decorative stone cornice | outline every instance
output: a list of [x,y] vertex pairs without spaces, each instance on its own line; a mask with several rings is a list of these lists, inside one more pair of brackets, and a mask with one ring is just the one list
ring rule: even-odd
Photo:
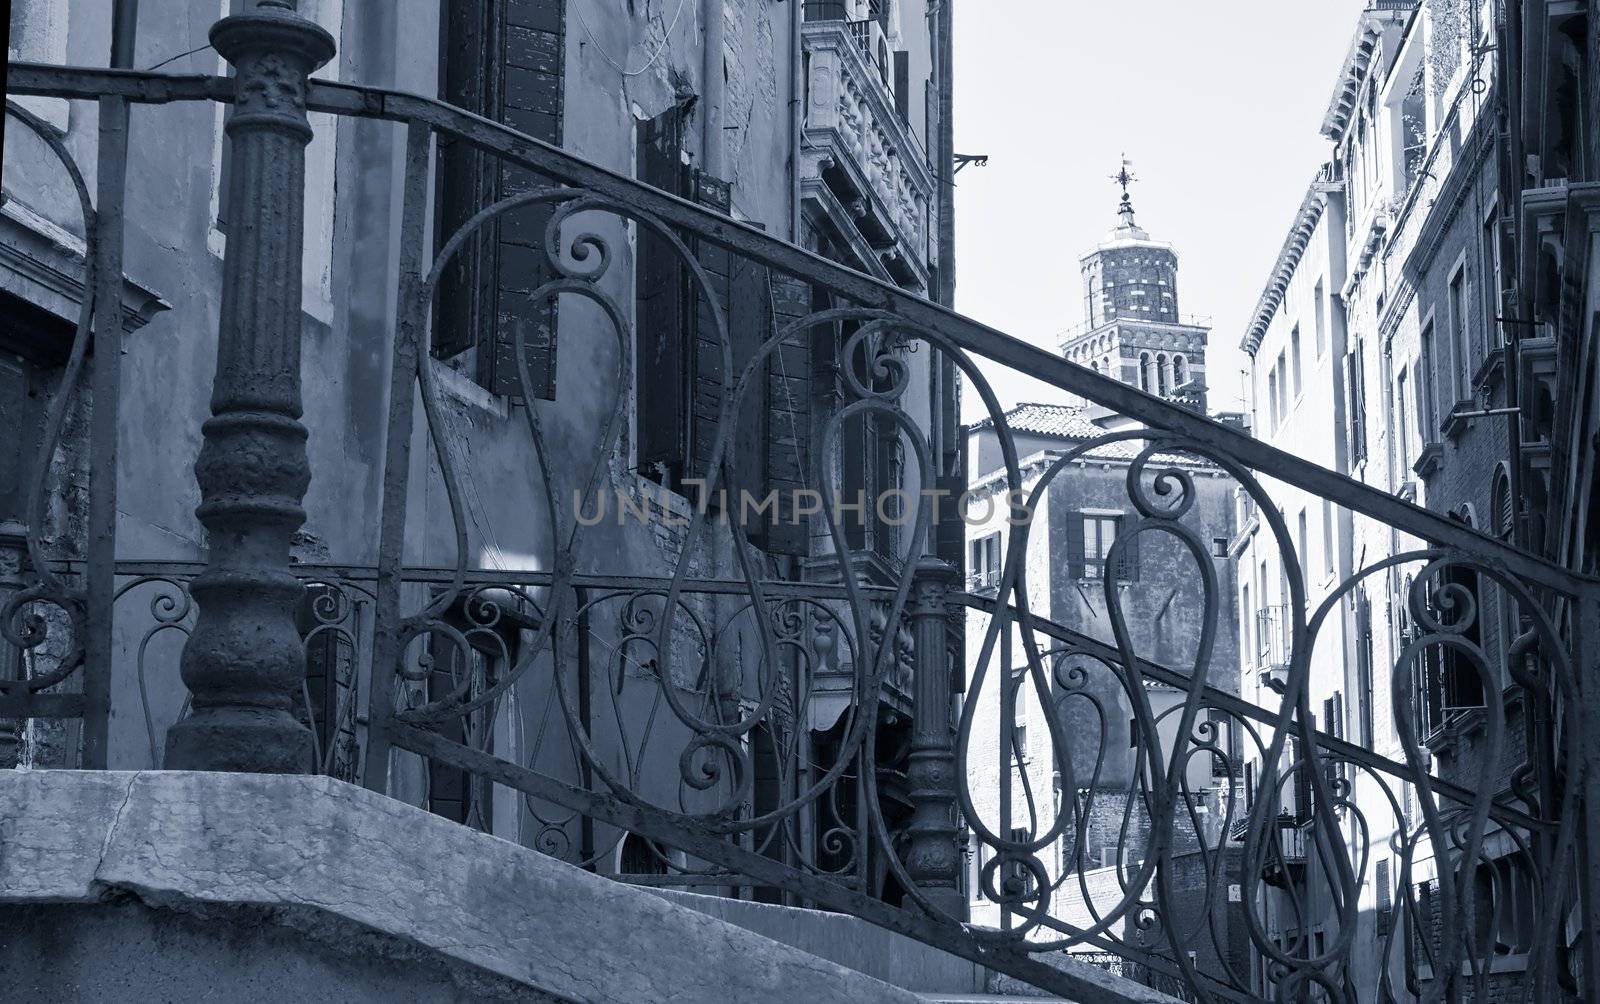
[[[73,324],[85,296],[85,245],[82,238],[40,216],[16,199],[8,197],[0,206],[0,289]],[[172,306],[152,289],[124,275],[122,286],[123,331],[132,332],[148,323],[158,313]]]
[[1357,105],[1361,88],[1368,76],[1383,33],[1390,25],[1403,24],[1420,8],[1420,0],[1376,0],[1359,17],[1357,29],[1344,61],[1321,126],[1321,134],[1335,144],[1341,140]]
[[1331,163],[1321,167],[1310,184],[1273,266],[1267,283],[1256,305],[1252,321],[1240,343],[1241,350],[1252,356],[1257,351],[1273,318],[1281,304],[1297,268],[1324,213],[1329,193],[1342,190],[1343,182],[1336,180]]

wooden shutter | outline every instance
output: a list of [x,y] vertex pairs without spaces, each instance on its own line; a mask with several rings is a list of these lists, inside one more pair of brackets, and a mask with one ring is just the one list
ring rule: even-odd
[[[681,482],[688,450],[687,428],[684,420],[688,391],[688,358],[685,351],[689,327],[688,278],[684,265],[670,242],[644,226],[640,226],[636,267],[636,392],[638,468],[641,474],[671,485]],[[687,172],[681,157],[683,113],[676,107],[638,126],[637,172],[640,181],[673,194],[683,194],[687,184]]]
[[1376,921],[1376,933],[1381,937],[1389,935],[1393,927],[1393,906],[1389,859],[1383,858],[1375,862],[1375,886],[1377,914]]
[[[768,552],[807,557],[810,547],[810,529],[808,519],[795,520],[796,492],[810,483],[811,454],[811,332],[802,329],[783,341],[768,367],[769,390],[766,447],[766,489],[778,492],[779,512],[777,525],[768,527],[764,546]],[[811,291],[808,285],[787,275],[769,274],[768,283],[775,331],[811,313]]]
[[1070,513],[1068,517],[1068,526],[1066,535],[1068,578],[1074,580],[1083,578],[1085,571],[1085,555],[1084,551],[1086,527],[1087,521],[1091,518],[1081,513]]
[[[737,514],[742,492],[759,499],[766,489],[770,421],[769,402],[772,362],[770,356],[753,372],[751,383],[732,419],[735,424],[730,442],[732,466],[728,483],[730,503]],[[763,265],[735,255],[730,262],[728,319],[734,371],[726,375],[720,394],[731,395],[740,376],[773,331],[773,315],[769,270]],[[752,541],[765,546],[772,526],[770,514],[752,516],[744,528]]]
[[[736,378],[736,374],[723,374],[722,356],[713,312],[701,289],[691,285],[693,326],[691,371],[693,375],[689,434],[691,462],[688,467],[694,477],[706,477],[716,436],[725,382]],[[725,319],[731,319],[732,286],[735,258],[726,248],[691,240],[690,247],[705,274],[712,296],[717,298]],[[726,214],[731,207],[731,192],[727,183],[701,172],[692,172],[691,194],[698,203]]]
[[[488,389],[517,400],[524,396],[516,361],[516,342],[524,344],[532,395],[543,400],[555,398],[557,308],[554,297],[535,303],[527,294],[557,276],[545,253],[545,231],[555,207],[539,205],[510,213],[499,222],[496,270],[496,303],[493,345],[486,358],[480,353],[480,372]],[[559,145],[562,140],[565,0],[504,0],[504,18],[499,40],[499,121],[538,139]],[[549,179],[499,161],[499,194],[504,197],[552,184]]]
[[[557,321],[554,298],[535,303],[528,294],[556,275],[544,251],[544,232],[554,208],[539,206],[517,210],[489,224],[460,251],[440,282],[433,352],[444,359],[477,346],[477,380],[490,391],[518,400],[524,396],[516,361],[517,342],[524,344],[532,395],[547,400],[555,397]],[[441,44],[441,89],[444,100],[556,145],[562,141],[565,0],[493,0],[487,3],[446,3]],[[440,137],[436,242],[440,247],[471,214],[501,198],[552,184],[547,178],[480,153],[463,142]]]
[[1291,738],[1289,742],[1290,756],[1290,768],[1295,770],[1293,786],[1295,801],[1295,818],[1301,822],[1308,821],[1312,815],[1312,795],[1311,766],[1307,761],[1306,752],[1299,738]]
[[910,100],[909,53],[902,50],[893,53],[893,86],[897,115],[909,126]]

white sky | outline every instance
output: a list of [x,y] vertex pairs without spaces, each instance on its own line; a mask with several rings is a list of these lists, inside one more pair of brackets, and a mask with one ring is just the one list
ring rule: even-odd
[[[1154,239],[1173,243],[1179,255],[1179,310],[1214,318],[1206,369],[1212,411],[1240,408],[1240,371],[1247,361],[1237,346],[1307,185],[1330,149],[1318,129],[1365,0],[991,0],[958,0],[954,6],[955,145],[957,153],[989,155],[988,167],[968,166],[957,177],[956,226],[957,310],[1055,352],[1058,332],[1083,318],[1078,260],[1115,225],[1119,189],[1110,181],[1125,150],[1140,180],[1131,189],[1138,222]],[[1004,406],[1021,401],[1059,401],[1061,392],[1001,367],[984,368]],[[963,395],[964,421],[984,417],[976,394]]]

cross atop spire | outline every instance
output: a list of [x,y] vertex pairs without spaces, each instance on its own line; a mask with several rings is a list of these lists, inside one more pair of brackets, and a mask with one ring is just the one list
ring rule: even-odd
[[1125,227],[1135,227],[1134,214],[1129,191],[1130,184],[1138,180],[1132,169],[1132,163],[1124,152],[1122,156],[1120,171],[1110,178],[1121,186],[1122,194],[1118,212]]

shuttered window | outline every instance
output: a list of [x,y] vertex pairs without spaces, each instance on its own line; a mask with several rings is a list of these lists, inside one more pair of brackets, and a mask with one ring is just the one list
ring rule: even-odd
[[[685,479],[705,479],[710,472],[724,395],[732,394],[741,375],[777,328],[809,313],[809,287],[707,241],[678,234],[706,275],[708,290],[700,289],[690,268],[670,240],[646,226],[640,226],[636,267],[636,375],[637,459],[639,473],[698,501],[698,492]],[[809,529],[793,519],[793,494],[808,481],[810,364],[805,332],[798,332],[760,363],[738,408],[726,445],[728,505],[753,542],[775,553],[808,554]],[[690,115],[680,105],[638,125],[636,174],[642,182],[726,214],[732,210],[729,184],[688,166],[683,151]],[[733,368],[726,373],[711,297],[725,317]],[[764,504],[775,492],[777,501],[771,509]]]
[[[524,345],[531,394],[540,399],[555,399],[557,307],[553,298],[532,299],[530,293],[556,276],[544,249],[544,231],[554,209],[541,205],[516,210],[485,226],[459,250],[442,277],[436,300],[433,351],[439,358],[452,358],[476,349],[474,376],[488,390],[517,400],[526,396],[517,369],[517,343]],[[490,0],[478,3],[443,3],[440,60],[441,97],[446,101],[553,144],[560,144],[562,131],[565,0]],[[534,172],[485,155],[461,140],[439,134],[436,203],[436,246],[441,246],[474,213],[500,199],[552,184]]]
[[1366,457],[1367,450],[1366,437],[1365,410],[1364,367],[1361,339],[1356,339],[1354,347],[1346,358],[1346,373],[1349,416],[1348,439],[1352,464],[1361,463]]
[[[1080,579],[1103,579],[1113,544],[1119,535],[1123,521],[1123,516],[1083,512],[1079,517],[1078,533],[1069,532],[1067,536],[1069,549],[1068,560],[1070,577]],[[1128,538],[1121,551],[1114,573],[1116,580],[1124,582],[1138,581],[1139,573],[1138,536]]]

